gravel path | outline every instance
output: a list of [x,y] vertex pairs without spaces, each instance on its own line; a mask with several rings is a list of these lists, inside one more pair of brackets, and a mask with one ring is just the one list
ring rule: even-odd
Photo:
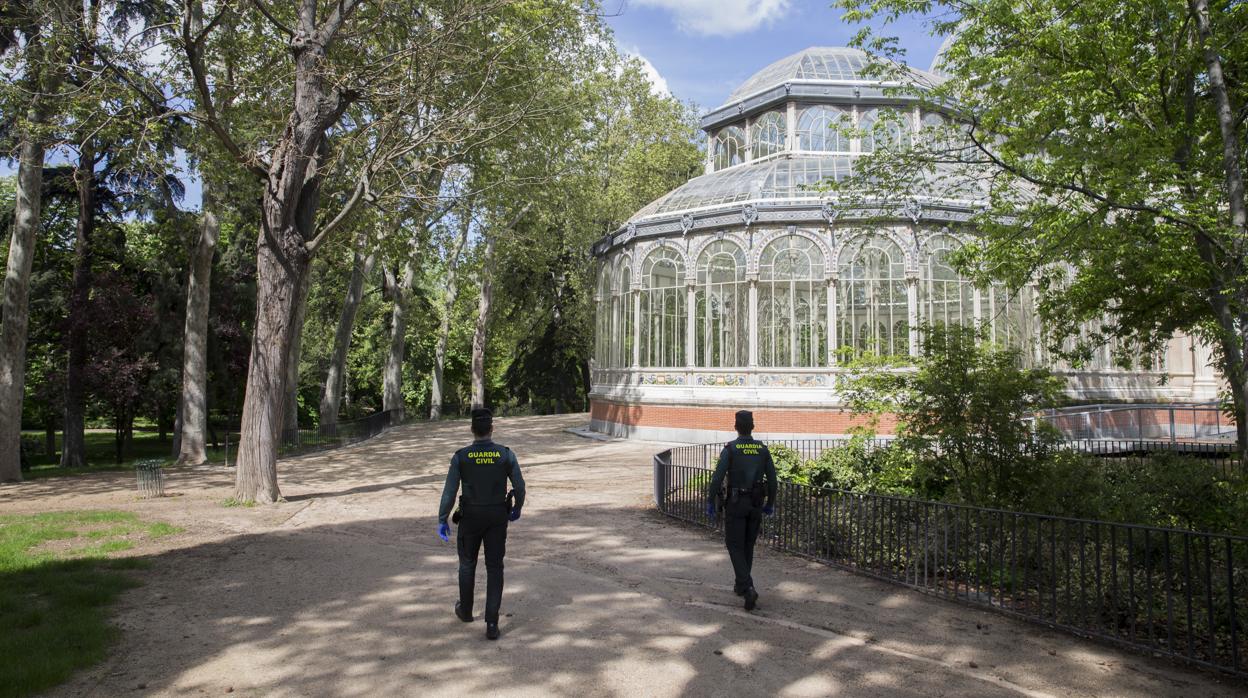
[[[104,474],[0,488],[0,507],[5,513],[77,508],[123,508],[185,527],[187,531],[136,552],[152,560],[144,586],[124,596],[116,611],[122,639],[107,662],[78,675],[52,695],[223,694],[281,696],[477,695],[664,696],[689,695],[780,696],[1243,696],[1244,685],[930,597],[762,549],[754,573],[762,594],[759,610],[745,614],[731,590],[731,570],[721,543],[710,534],[667,521],[653,511],[650,500],[650,455],[662,445],[627,441],[597,442],[566,434],[562,428],[584,424],[586,416],[499,419],[496,437],[518,451],[529,487],[529,506],[510,532],[501,640],[488,643],[481,621],[467,626],[454,618],[455,550],[434,537],[436,506],[450,453],[466,440],[466,421],[407,426],[355,447],[283,461],[279,467],[286,502],[268,507],[226,508],[232,473],[220,467],[172,472],[166,489],[175,496],[153,501],[135,499],[132,476]],[[477,596],[485,590],[481,565]]]

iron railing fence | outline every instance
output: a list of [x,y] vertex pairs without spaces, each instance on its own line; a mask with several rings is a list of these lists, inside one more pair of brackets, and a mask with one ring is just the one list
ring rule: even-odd
[[[929,593],[1099,639],[1248,677],[1248,538],[1145,526],[1076,519],[813,487],[784,482],[780,485],[774,516],[765,518],[761,538],[774,548]],[[654,456],[654,494],[661,513],[699,526],[722,529],[722,516],[709,523],[705,511],[711,474],[707,455],[714,447],[690,446],[666,450]]]
[[[278,449],[278,457],[284,457],[340,447],[368,439],[405,422],[405,410],[400,409],[378,412],[356,420],[338,423],[332,427],[324,428],[284,430],[280,437]],[[227,466],[234,464],[236,460],[239,441],[238,434],[226,432],[222,455]]]
[[[1118,462],[1133,462],[1143,467],[1145,461],[1160,455],[1180,455],[1199,459],[1224,478],[1246,474],[1240,464],[1234,443],[1205,442],[1201,443],[1130,439],[1084,439],[1065,442],[1058,446],[1101,459],[1113,459]],[[847,446],[853,439],[843,437],[819,439],[767,439],[769,445],[782,445],[794,450],[803,461],[817,459],[825,450]],[[680,465],[713,468],[725,442],[673,448],[674,456],[683,460]],[[861,440],[864,451],[869,453],[892,444],[892,439],[874,438]]]
[[1049,410],[1034,419],[1052,425],[1068,440],[1095,439],[1169,441],[1174,442],[1233,441],[1236,434],[1235,423],[1214,403],[1188,405],[1174,404],[1102,405],[1082,406]]

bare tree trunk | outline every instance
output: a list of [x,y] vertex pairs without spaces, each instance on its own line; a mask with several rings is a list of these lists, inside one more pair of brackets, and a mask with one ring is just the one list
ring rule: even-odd
[[486,247],[484,252],[478,310],[473,342],[471,364],[472,394],[472,408],[485,407],[485,346],[487,339],[487,332],[493,296],[493,274],[495,251],[495,235],[486,235]]
[[207,340],[212,264],[220,229],[210,183],[206,180],[203,184],[203,211],[200,222],[200,233],[192,256],[188,281],[182,376],[182,392],[178,412],[175,440],[177,444],[177,464],[182,465],[199,465],[207,462],[206,445],[207,419]]
[[471,221],[471,210],[465,210],[461,218],[459,235],[448,260],[445,296],[437,343],[435,349],[435,359],[431,383],[430,419],[436,420],[441,417],[444,394],[443,378],[446,352],[454,306],[458,293],[457,272],[459,259],[468,237]]
[[311,275],[311,267],[304,276],[303,282],[297,289],[297,294],[292,321],[290,351],[287,360],[286,382],[283,430],[284,435],[292,435],[299,430],[298,413],[299,372],[302,344],[302,332],[306,317],[307,300],[310,291]]
[[336,431],[339,409],[345,385],[346,362],[357,312],[362,299],[365,280],[372,270],[376,259],[375,253],[363,251],[368,239],[361,235],[353,255],[352,272],[336,332],[334,349],[327,372],[319,407],[319,427],[322,433],[332,434]]
[[[24,133],[21,139],[15,203],[15,220],[9,245],[6,272],[3,287],[3,309],[0,313],[0,481],[21,481],[20,445],[22,412],[25,384],[26,352],[29,316],[29,287],[36,235],[40,225],[44,150],[42,142],[33,134]],[[55,453],[55,447],[48,454]]]
[[85,388],[84,383],[88,351],[87,340],[87,316],[91,290],[95,218],[95,153],[89,141],[82,145],[75,177],[79,206],[72,288],[69,306],[68,355],[66,375],[62,454],[61,467],[82,467],[86,465],[85,452]]
[[[1223,165],[1231,227],[1235,233],[1232,244],[1234,259],[1229,260],[1234,266],[1233,274],[1239,273],[1248,239],[1248,195],[1240,162],[1244,146],[1237,132],[1236,117],[1227,87],[1222,62],[1214,41],[1207,0],[1189,0],[1189,5],[1199,36],[1209,84],[1209,92],[1213,98],[1223,149]],[[1238,449],[1241,461],[1248,464],[1248,365],[1248,347],[1243,333],[1248,324],[1248,313],[1244,310],[1248,302],[1243,285],[1238,278],[1231,278],[1225,287],[1233,290],[1236,312],[1227,307],[1224,295],[1215,292],[1214,310],[1221,327],[1221,359],[1223,374],[1230,387],[1236,425]]]
[[390,326],[390,341],[383,379],[383,409],[387,411],[400,410],[406,406],[402,392],[402,371],[404,359],[406,338],[406,311],[415,272],[413,262],[409,260],[405,265],[402,278],[396,281],[391,273],[387,272],[388,284],[391,288],[393,302]]

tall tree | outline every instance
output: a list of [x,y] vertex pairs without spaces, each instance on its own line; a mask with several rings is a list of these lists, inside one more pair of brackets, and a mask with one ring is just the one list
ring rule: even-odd
[[183,336],[182,386],[178,415],[178,444],[177,463],[181,465],[200,465],[207,461],[206,441],[208,424],[207,397],[208,362],[207,355],[212,264],[220,232],[220,222],[217,212],[218,201],[213,192],[213,184],[205,178],[202,184],[202,211],[199,224],[199,232],[192,252],[187,283],[185,325]]
[[[1248,69],[1248,10],[1242,4],[1184,0],[1128,0],[1105,6],[1066,0],[975,0],[971,1],[840,0],[849,21],[891,20],[912,12],[938,17],[933,28],[949,37],[938,66],[949,78],[925,87],[929,111],[949,116],[949,125],[932,128],[908,146],[884,148],[858,162],[855,177],[836,186],[838,194],[860,193],[899,201],[921,192],[981,200],[985,208],[974,220],[983,236],[963,254],[964,267],[985,283],[996,278],[1015,286],[1034,281],[1041,293],[1040,312],[1055,351],[1094,321],[1091,342],[1115,340],[1122,346],[1156,350],[1177,331],[1195,334],[1213,346],[1229,392],[1242,456],[1248,458],[1248,222],[1244,179],[1248,82],[1235,78]],[[896,40],[864,30],[857,43],[883,58],[902,58]],[[897,69],[881,61],[877,69],[883,77]]]
[[431,376],[430,419],[436,420],[441,418],[445,391],[444,382],[444,374],[447,346],[451,329],[452,317],[459,287],[458,270],[461,256],[467,242],[472,222],[472,208],[470,202],[466,202],[458,215],[457,233],[446,258],[446,271],[444,283],[444,296],[435,349],[434,365]]
[[17,90],[6,89],[3,94],[6,113],[19,115],[13,126],[18,142],[18,167],[12,232],[9,243],[0,322],[0,481],[17,481],[21,479],[20,435],[26,374],[26,354],[29,313],[29,291],[35,241],[40,225],[42,202],[44,157],[49,137],[48,128],[62,76],[56,37],[67,25],[67,9],[62,2],[13,2],[6,5],[6,22],[0,34],[0,54],[11,60],[8,73],[20,76],[12,84]]
[[[523,122],[532,111],[554,109],[526,77],[549,69],[556,52],[583,43],[584,18],[578,5],[567,0],[521,3],[492,0],[471,3],[406,1],[375,6],[358,0],[344,0],[324,8],[315,0],[303,0],[294,8],[271,7],[263,0],[240,8],[224,3],[207,15],[201,1],[185,0],[180,45],[191,75],[198,119],[218,137],[224,147],[264,182],[256,273],[256,309],[236,481],[236,497],[243,501],[273,502],[280,496],[276,474],[276,434],[284,420],[288,360],[294,333],[298,295],[313,255],[365,200],[376,198],[390,166],[433,143],[456,145],[485,142]],[[292,83],[262,96],[264,120],[253,127],[264,135],[251,144],[219,118],[216,80],[205,57],[211,41],[236,41],[243,36],[265,59],[251,64],[278,65],[288,60]],[[317,217],[324,177],[334,178],[335,212]],[[212,37],[227,14],[239,12],[234,37]],[[333,145],[326,140],[331,129],[336,127]]]
[[346,378],[346,363],[356,316],[362,299],[365,281],[371,274],[376,258],[375,251],[371,249],[373,244],[367,235],[359,234],[353,249],[351,273],[335,334],[334,346],[326,376],[319,407],[319,427],[322,433],[331,434],[336,432],[339,410]]

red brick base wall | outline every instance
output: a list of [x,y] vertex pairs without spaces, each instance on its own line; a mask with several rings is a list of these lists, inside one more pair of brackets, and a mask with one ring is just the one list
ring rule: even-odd
[[[664,428],[729,431],[733,429],[736,408],[692,406],[627,404],[593,399],[591,403],[591,419],[633,427],[655,427]],[[792,434],[804,433],[815,434],[848,434],[853,427],[869,426],[869,419],[839,409],[759,408],[753,410],[756,432]],[[894,415],[882,415],[874,429],[879,434],[892,434],[897,426]],[[751,409],[747,404],[738,409]]]

